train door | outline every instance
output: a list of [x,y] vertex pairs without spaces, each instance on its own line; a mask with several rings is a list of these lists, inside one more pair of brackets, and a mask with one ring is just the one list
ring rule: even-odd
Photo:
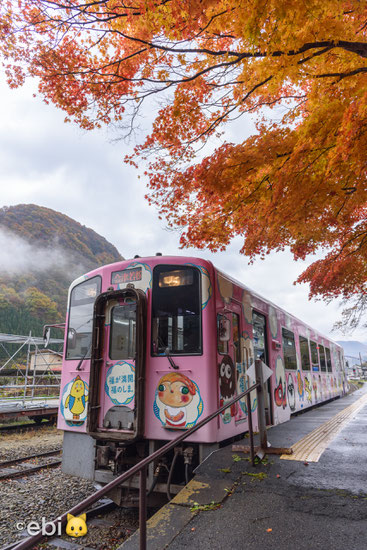
[[89,411],[89,431],[100,439],[131,440],[143,434],[144,398],[145,326],[145,294],[139,290],[127,288],[122,290],[108,292],[100,295],[96,300],[94,316],[94,339],[91,366],[91,385],[90,389],[91,401]]
[[[258,312],[253,311],[253,329],[254,351],[255,360],[258,359],[262,360],[264,363],[270,367],[267,340],[267,330],[266,317]],[[266,391],[265,394],[265,402],[266,424],[271,426],[273,422],[271,391],[270,379],[268,379],[265,386]]]
[[[231,303],[231,311],[226,310],[217,314],[217,330],[218,334],[217,343],[217,357],[218,369],[219,391],[219,406],[223,405],[237,394],[237,365],[241,363],[240,334],[240,315],[241,311],[239,305]],[[232,418],[237,418],[238,404],[234,404],[231,408],[225,410],[222,414],[222,420],[225,424],[231,422]]]

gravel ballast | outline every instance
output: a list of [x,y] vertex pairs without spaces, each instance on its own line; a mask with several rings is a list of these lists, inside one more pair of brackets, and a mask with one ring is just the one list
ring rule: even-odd
[[[0,481],[1,485],[0,498],[0,547],[22,540],[27,535],[26,529],[31,521],[37,521],[41,526],[43,517],[47,521],[53,520],[96,491],[92,482],[61,473],[61,467],[54,469],[45,469],[36,474],[26,477]],[[117,508],[98,518],[94,518],[88,521],[88,534],[78,539],[68,537],[63,529],[63,538],[75,543],[93,548],[104,549],[111,549],[117,546],[138,527],[137,514],[135,510],[125,510]],[[19,434],[12,436],[0,436],[0,462],[29,455],[59,449],[62,445],[62,433],[54,429],[48,428],[40,433],[26,434],[24,438]],[[43,544],[41,548],[56,548],[48,544]]]

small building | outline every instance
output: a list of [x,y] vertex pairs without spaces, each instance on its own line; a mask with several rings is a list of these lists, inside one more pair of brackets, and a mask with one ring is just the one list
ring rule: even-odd
[[346,370],[347,378],[350,380],[359,380],[364,377],[363,376],[363,372],[360,364],[355,364],[351,366],[347,365]]
[[51,371],[55,373],[61,373],[62,369],[62,354],[48,349],[39,350],[30,352],[29,371],[33,372],[34,371],[38,372]]

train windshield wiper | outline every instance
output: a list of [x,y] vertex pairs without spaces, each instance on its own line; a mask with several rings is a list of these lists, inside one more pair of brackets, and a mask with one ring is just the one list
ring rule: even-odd
[[167,348],[159,337],[158,336],[158,341],[160,346],[163,350],[172,368],[177,370],[179,367],[180,366],[176,365],[172,357],[169,352],[169,348],[167,345]]
[[91,350],[92,344],[92,342],[91,342],[85,354],[84,355],[80,360],[76,368],[77,371],[81,370],[81,368],[82,364],[88,355]]
[[177,369],[179,369],[179,366],[175,364],[174,360],[173,359],[169,353],[169,349],[167,346],[164,351],[167,358],[172,368]]

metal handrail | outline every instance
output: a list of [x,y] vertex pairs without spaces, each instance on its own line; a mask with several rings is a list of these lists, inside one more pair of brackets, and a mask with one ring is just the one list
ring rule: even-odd
[[[156,459],[160,458],[170,450],[190,436],[231,406],[241,399],[246,396],[247,402],[250,443],[251,460],[254,465],[254,449],[251,406],[250,393],[256,389],[261,392],[262,386],[261,379],[257,378],[257,382],[191,428],[170,441],[160,448],[109,483],[79,503],[49,524],[56,525],[61,523],[62,526],[67,523],[67,514],[75,515],[80,513],[88,507],[96,502],[103,496],[111,490],[117,487],[138,473],[140,474],[139,498],[139,519],[140,541],[140,550],[146,550],[146,469],[148,465]],[[12,550],[28,550],[45,538],[41,531],[39,533],[24,540],[12,548]]]

